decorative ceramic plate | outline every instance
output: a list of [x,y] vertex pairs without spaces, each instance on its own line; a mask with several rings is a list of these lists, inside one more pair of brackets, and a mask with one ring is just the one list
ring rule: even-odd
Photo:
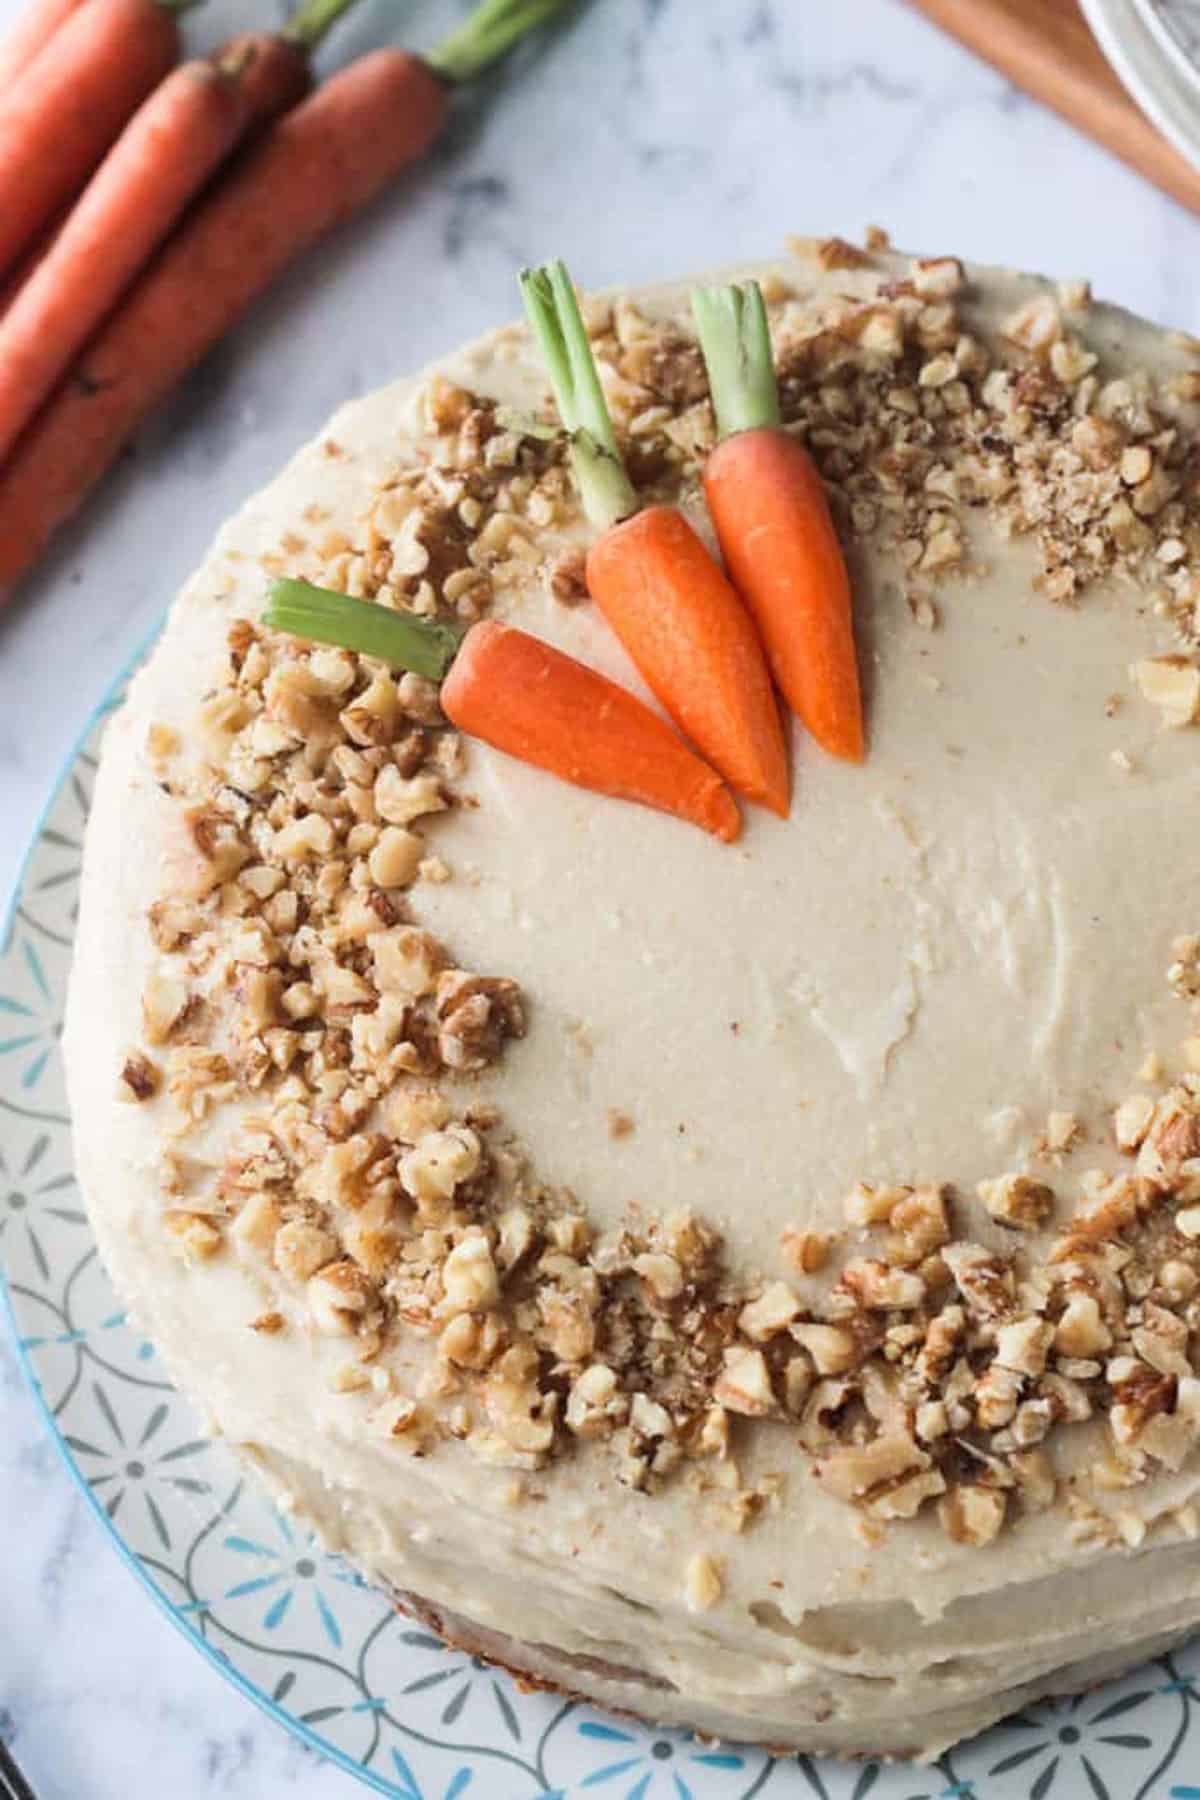
[[1185,79],[1194,85],[1200,111],[1200,0],[1138,0],[1148,22]]
[[1122,1682],[1074,1700],[1035,1707],[928,1768],[788,1760],[648,1729],[540,1694],[522,1693],[509,1678],[442,1646],[279,1514],[220,1447],[205,1442],[188,1403],[173,1390],[150,1345],[129,1324],[101,1267],[73,1175],[58,1039],[75,925],[82,841],[103,725],[121,696],[119,683],[85,733],[45,811],[11,905],[0,954],[0,1282],[27,1375],[68,1467],[135,1575],[202,1653],[285,1727],[377,1791],[404,1800],[552,1800],[747,1800],[764,1793],[777,1800],[1002,1800],[1200,1800],[1200,1644],[1148,1665]]
[[1185,51],[1185,28],[1200,42],[1200,4],[1195,0],[1080,0],[1080,5],[1105,56],[1133,98],[1162,133],[1188,161],[1200,168],[1200,67]]

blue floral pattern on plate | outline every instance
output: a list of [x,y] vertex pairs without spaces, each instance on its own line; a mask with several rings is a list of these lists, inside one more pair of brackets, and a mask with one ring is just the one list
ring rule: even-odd
[[191,1408],[171,1387],[151,1346],[130,1326],[101,1266],[74,1179],[58,1042],[76,912],[81,845],[104,718],[120,697],[116,689],[86,735],[49,803],[10,908],[0,954],[0,1283],[26,1372],[67,1464],[130,1566],[183,1631],[247,1694],[315,1748],[393,1800],[680,1800],[874,1800],[1200,1800],[1200,1643],[1083,1698],[1032,1707],[927,1770],[785,1758],[602,1717],[586,1707],[519,1689],[507,1676],[442,1645],[282,1516],[220,1446],[203,1440]]

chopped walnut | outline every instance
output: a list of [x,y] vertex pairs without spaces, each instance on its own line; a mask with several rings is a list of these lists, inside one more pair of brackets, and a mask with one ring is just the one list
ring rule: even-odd
[[859,1182],[848,1196],[845,1203],[845,1212],[849,1224],[869,1227],[889,1222],[894,1209],[902,1199],[906,1198],[910,1190],[899,1187],[876,1187]]
[[776,1404],[765,1359],[760,1351],[734,1345],[725,1351],[723,1366],[713,1389],[714,1400],[729,1411],[753,1417],[773,1412]]
[[1054,1195],[1051,1187],[1018,1173],[1010,1173],[998,1178],[979,1183],[976,1192],[990,1214],[1002,1224],[1021,1230],[1035,1230],[1051,1215],[1054,1205]]
[[868,1309],[891,1309],[908,1310],[921,1306],[926,1297],[926,1285],[920,1276],[902,1268],[894,1268],[881,1261],[870,1259],[856,1259],[846,1264],[839,1281],[839,1289],[853,1296],[857,1303]]
[[428,1432],[428,1421],[424,1410],[418,1402],[410,1397],[398,1396],[384,1402],[371,1416],[370,1428],[374,1435],[390,1440],[411,1454],[422,1454]]
[[156,970],[149,976],[143,989],[142,1006],[146,1036],[149,1043],[158,1046],[165,1044],[193,1005],[193,998],[184,979]]
[[917,293],[926,298],[947,299],[959,293],[965,285],[965,273],[960,261],[953,257],[914,259],[911,265],[913,285]]
[[474,1230],[464,1236],[450,1253],[442,1267],[443,1297],[440,1310],[448,1314],[483,1311],[493,1308],[500,1299],[500,1283],[488,1239],[481,1231]]
[[1115,1140],[1120,1149],[1132,1152],[1139,1148],[1149,1130],[1154,1117],[1155,1107],[1151,1096],[1140,1094],[1129,1097],[1118,1106],[1114,1114],[1113,1123]]
[[173,1246],[187,1263],[203,1263],[215,1256],[222,1248],[224,1240],[220,1227],[212,1218],[188,1211],[175,1211],[164,1214],[164,1224],[173,1241]]
[[813,1322],[792,1325],[791,1335],[808,1351],[819,1375],[836,1375],[854,1367],[860,1359],[859,1345],[854,1335],[843,1327]]
[[1072,1112],[1056,1111],[1049,1114],[1043,1139],[1045,1149],[1049,1154],[1061,1156],[1072,1148],[1079,1136],[1080,1130],[1078,1120]]
[[654,1299],[661,1301],[671,1301],[679,1297],[684,1287],[683,1271],[675,1258],[661,1251],[647,1251],[633,1259],[632,1267],[641,1278]]
[[776,1282],[768,1285],[758,1297],[743,1308],[738,1317],[739,1329],[753,1342],[762,1344],[785,1330],[800,1314],[800,1305],[795,1295],[785,1283]]
[[606,1434],[627,1418],[629,1406],[628,1397],[620,1392],[615,1373],[606,1365],[598,1363],[585,1368],[573,1384],[568,1395],[564,1418],[568,1429],[578,1437],[594,1437]]
[[904,1191],[889,1213],[890,1231],[884,1246],[885,1260],[905,1267],[914,1267],[924,1262],[950,1240],[950,1231],[945,1190],[937,1186],[927,1185]]
[[317,1330],[326,1335],[350,1335],[357,1330],[376,1298],[376,1291],[370,1280],[356,1264],[347,1259],[327,1264],[308,1280],[306,1291],[309,1311]]
[[1044,1369],[1051,1341],[1055,1334],[1050,1322],[1032,1316],[1000,1327],[996,1334],[995,1364],[1027,1376],[1039,1376]]
[[722,1598],[723,1586],[719,1562],[707,1553],[695,1553],[688,1562],[685,1581],[685,1598],[688,1609],[693,1612],[710,1610]]
[[1142,660],[1134,665],[1131,672],[1141,692],[1158,710],[1164,729],[1176,729],[1192,723],[1200,710],[1200,667],[1184,656],[1172,654]]
[[963,1484],[949,1491],[938,1503],[939,1521],[948,1535],[957,1542],[974,1547],[984,1546],[996,1537],[1004,1522],[1007,1502],[1005,1493],[977,1484]]
[[929,1467],[930,1458],[912,1438],[902,1432],[891,1436],[879,1436],[871,1444],[834,1450],[819,1463],[817,1471],[825,1490],[846,1501],[861,1500],[884,1484]]
[[229,1227],[230,1234],[237,1246],[264,1259],[272,1257],[277,1234],[282,1224],[282,1217],[275,1199],[268,1191],[260,1190],[249,1195]]
[[800,1273],[810,1275],[819,1272],[827,1262],[834,1240],[832,1235],[788,1228],[781,1236],[781,1247],[785,1256]]
[[1104,1322],[1097,1299],[1092,1295],[1081,1291],[1071,1295],[1054,1332],[1055,1349],[1061,1354],[1071,1357],[1088,1358],[1109,1350],[1113,1337]]
[[124,1060],[117,1087],[118,1098],[125,1101],[144,1102],[154,1097],[161,1085],[161,1070],[142,1052],[131,1052]]
[[418,1201],[435,1207],[451,1199],[457,1187],[471,1178],[480,1166],[481,1146],[477,1135],[466,1127],[453,1127],[444,1131],[434,1131],[424,1134],[413,1148],[402,1157],[399,1166],[400,1179],[407,1191]]
[[321,1228],[298,1218],[280,1226],[273,1240],[273,1259],[277,1268],[288,1278],[299,1283],[305,1282],[327,1264],[337,1259],[339,1246],[336,1238]]
[[1011,1308],[1015,1295],[1012,1270],[1001,1258],[977,1245],[956,1244],[946,1247],[942,1254],[958,1288],[971,1312],[986,1319],[1002,1316]]
[[381,833],[367,861],[371,878],[380,888],[401,888],[409,886],[416,878],[424,853],[424,841],[416,834],[402,827],[388,826]]
[[437,982],[438,1050],[445,1067],[462,1072],[476,1072],[495,1060],[507,1040],[525,1035],[525,1016],[519,988],[510,980],[467,975],[454,969],[440,975]]

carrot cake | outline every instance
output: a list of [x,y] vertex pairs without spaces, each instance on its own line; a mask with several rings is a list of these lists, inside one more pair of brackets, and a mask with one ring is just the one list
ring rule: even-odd
[[[850,568],[869,753],[861,766],[828,756],[794,727],[790,817],[747,809],[738,842],[566,782],[448,729],[430,679],[263,626],[269,581],[292,575],[420,617],[509,621],[647,696],[583,584],[587,532],[544,371],[525,327],[504,328],[421,375],[354,402],[221,532],[107,734],[92,814],[65,1046],[80,1176],[103,1255],[121,1292],[204,1417],[334,1547],[456,1641],[537,1679],[658,1721],[787,1749],[929,1757],[1037,1695],[1081,1689],[1171,1645],[1200,1622],[1200,863],[1192,825],[1200,788],[1200,344],[1093,302],[1086,286],[897,255],[882,241],[801,243],[755,274],[767,301],[784,422],[819,465]],[[590,299],[584,312],[627,467],[641,498],[676,501],[711,542],[700,481],[715,425],[684,283]]]

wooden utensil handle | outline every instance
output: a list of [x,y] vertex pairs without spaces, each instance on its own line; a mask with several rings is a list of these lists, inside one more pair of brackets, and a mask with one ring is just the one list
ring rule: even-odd
[[1200,176],[1140,111],[1108,64],[1074,0],[910,0],[918,9],[1015,83],[1047,105],[1191,210],[1200,211]]

